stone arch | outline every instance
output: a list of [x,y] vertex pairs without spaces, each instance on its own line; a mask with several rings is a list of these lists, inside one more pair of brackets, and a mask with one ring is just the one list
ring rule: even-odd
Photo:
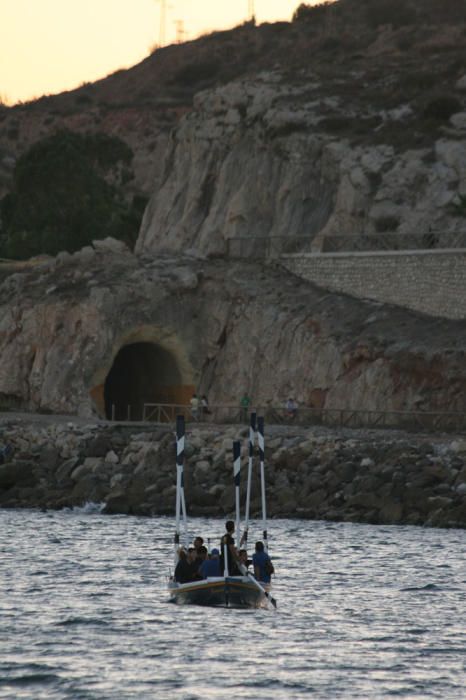
[[114,346],[111,362],[99,370],[90,393],[99,414],[103,417],[121,420],[141,420],[143,416],[143,405],[149,403],[162,403],[187,405],[195,389],[194,373],[186,353],[179,340],[174,334],[161,333],[160,329],[144,327],[130,333]]

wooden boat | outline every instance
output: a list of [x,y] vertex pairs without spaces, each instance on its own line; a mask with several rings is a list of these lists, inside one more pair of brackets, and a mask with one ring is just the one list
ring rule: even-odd
[[185,583],[169,582],[169,592],[171,601],[180,604],[189,604],[219,607],[244,608],[255,608],[265,606],[267,602],[265,587],[263,592],[248,576],[226,576],[228,577],[209,578],[202,580]]
[[[276,608],[276,602],[270,592],[271,584],[265,584],[256,580],[253,574],[240,564],[241,575],[230,575],[227,563],[223,576],[213,577],[182,583],[175,580],[171,575],[168,581],[168,591],[171,603],[234,608],[255,608],[271,605]],[[176,449],[177,458],[176,509],[176,525],[174,541],[175,555],[175,566],[177,562],[180,545],[180,529],[181,515],[183,516],[185,535],[187,541],[187,521],[183,479],[185,431],[184,417],[178,415],[176,425],[177,444]],[[251,419],[249,438],[249,463],[246,508],[246,517],[243,535],[243,542],[247,543],[249,523],[249,510],[252,466],[256,417],[253,412]],[[240,442],[235,440],[233,447],[234,478],[236,497],[236,528],[237,544],[239,544],[240,518],[239,492],[240,480]],[[265,501],[263,419],[259,417],[259,443],[263,521],[263,539],[267,546],[267,535]],[[224,561],[229,562],[225,544]]]

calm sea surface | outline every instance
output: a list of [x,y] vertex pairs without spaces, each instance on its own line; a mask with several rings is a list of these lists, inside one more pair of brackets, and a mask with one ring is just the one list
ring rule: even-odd
[[[466,698],[466,533],[461,531],[281,520],[269,522],[270,546],[277,573],[274,590],[279,610],[235,611],[168,604],[164,585],[172,559],[173,522],[169,519],[149,519],[103,515],[90,509],[68,512],[0,511],[0,698],[124,699],[129,698],[250,698],[254,699],[327,698]],[[212,547],[224,530],[221,520],[192,520],[191,533],[210,537]]]

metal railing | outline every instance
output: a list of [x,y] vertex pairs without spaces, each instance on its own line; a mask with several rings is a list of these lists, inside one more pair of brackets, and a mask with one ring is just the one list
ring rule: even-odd
[[[451,432],[460,433],[466,431],[466,412],[404,411],[362,410],[328,408],[298,407],[295,415],[291,416],[284,407],[267,405],[253,408],[257,413],[264,416],[267,423],[281,425],[298,425],[302,427],[317,425],[341,428],[400,429],[408,431],[433,432]],[[249,410],[233,405],[217,405],[209,406],[209,412],[193,411],[186,405],[145,403],[143,411],[143,421],[174,422],[177,414],[184,415],[187,422],[227,424],[248,424]]]
[[313,238],[306,236],[235,237],[228,239],[227,244],[227,257],[234,258],[256,260],[266,260],[279,258],[280,256],[301,253],[318,253],[351,252],[453,249],[466,248],[466,231],[451,232],[433,231],[418,233],[407,233],[391,232],[372,234],[362,233],[358,234],[325,236],[322,240],[320,249],[316,249]]
[[452,232],[429,231],[421,233],[404,233],[392,232],[373,234],[341,235],[325,236],[322,241],[322,253],[341,252],[395,251],[449,249],[466,248],[466,231]]
[[272,236],[268,237],[236,237],[228,239],[227,244],[227,257],[234,258],[256,260],[260,260],[277,258],[282,255],[303,252],[310,253],[313,239],[308,236]]

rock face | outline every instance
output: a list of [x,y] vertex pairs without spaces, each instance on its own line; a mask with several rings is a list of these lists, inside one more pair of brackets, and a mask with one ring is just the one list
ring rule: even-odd
[[[292,393],[301,405],[372,410],[423,409],[465,411],[465,332],[461,324],[445,321],[433,322],[415,314],[324,292],[288,273],[247,260],[237,262],[225,255],[233,238],[259,241],[259,250],[277,236],[302,237],[303,245],[319,248],[329,235],[339,234],[425,231],[430,228],[452,233],[464,228],[464,199],[466,195],[465,108],[462,27],[450,10],[440,36],[429,8],[429,28],[416,22],[390,29],[369,21],[367,8],[350,0],[322,10],[325,22],[257,29],[251,26],[237,32],[238,42],[260,37],[258,71],[246,78],[247,62],[231,75],[243,75],[212,90],[198,92],[192,109],[171,134],[163,171],[140,168],[139,187],[152,172],[154,193],[145,215],[135,255],[111,242],[96,244],[71,256],[63,252],[54,260],[35,261],[17,270],[0,268],[0,402],[23,409],[105,416],[116,395],[123,395],[129,409],[135,393],[138,404],[154,401],[172,403],[173,388],[209,394],[211,402],[237,402],[246,389],[257,404],[280,403]],[[64,109],[73,98],[87,98],[89,111],[100,88],[112,91],[116,100],[126,79],[120,74],[99,86],[60,98]],[[178,118],[173,80],[182,80],[175,60],[164,88],[171,96],[170,125]],[[351,44],[347,36],[334,43],[353,10],[358,13]],[[132,390],[124,385],[124,376],[138,367],[148,367],[145,380],[140,372]],[[152,59],[138,67],[138,90],[151,73]],[[176,48],[154,58],[161,78],[164,60],[178,53]],[[439,50],[454,59],[440,71]],[[275,70],[269,51],[279,46],[280,60]],[[162,142],[154,137],[154,152],[164,148],[167,130],[164,126]],[[125,363],[124,349],[145,346]],[[206,56],[222,37],[203,44]],[[190,87],[180,109],[185,114],[192,91]],[[30,114],[42,124],[40,103]],[[435,98],[439,81],[447,93]],[[334,22],[335,34],[329,37],[326,26]],[[4,113],[7,123],[20,111]],[[160,385],[156,397],[151,385]]]
[[301,406],[374,410],[465,410],[466,370],[464,360],[466,333],[464,324],[443,320],[436,321],[433,334],[431,318],[329,293],[275,267],[225,260],[204,261],[184,257],[151,259],[135,256],[113,242],[29,265],[5,277],[0,287],[0,398],[23,410],[105,416],[104,396],[121,350],[148,345],[156,354],[136,356],[131,364],[118,365],[117,394],[125,376],[134,368],[134,394],[139,404],[153,397],[150,384],[165,385],[169,374],[174,383],[208,395],[211,403],[238,405],[241,394],[248,390],[256,405],[280,405],[292,394]]
[[321,139],[296,135],[276,140],[271,135],[291,121],[291,131],[311,125],[314,115],[274,106],[278,100],[286,104],[295,97],[293,90],[276,84],[275,76],[271,75],[256,83],[237,83],[210,93],[202,93],[195,98],[194,110],[174,133],[170,151],[167,157],[164,184],[154,195],[145,216],[137,246],[138,251],[168,250],[180,252],[192,248],[209,255],[226,253],[226,239],[236,236],[257,237],[317,233],[327,222],[335,195],[335,182],[325,173],[328,166]]
[[[173,133],[161,185],[155,192],[146,211],[136,249],[147,254],[156,254],[160,251],[181,252],[192,249],[207,255],[219,255],[228,251],[228,240],[235,237],[264,238],[278,236],[301,237],[303,248],[320,249],[327,236],[397,232],[401,234],[435,231],[446,233],[464,230],[464,218],[459,214],[462,197],[466,196],[466,133],[462,127],[464,95],[458,87],[458,114],[452,116],[448,129],[428,131],[414,105],[400,103],[397,108],[383,109],[360,102],[344,100],[337,81],[325,85],[320,77],[310,72],[299,75],[299,81],[276,72],[262,74],[253,79],[235,82],[216,90],[197,94],[194,107]],[[397,143],[392,135],[415,129],[424,131],[422,148],[411,142]],[[358,120],[368,128],[357,139],[351,132],[351,122]],[[355,91],[364,77],[362,73],[347,76]],[[340,123],[341,137],[332,131]]]
[[[269,427],[266,438],[266,461],[268,513],[272,517],[293,517],[378,523],[428,525],[442,527],[466,527],[466,473],[464,441],[429,440],[421,437],[353,431],[335,433],[324,429],[299,430]],[[3,420],[0,427],[12,450],[8,463],[0,465],[0,506],[55,508],[80,506],[90,501],[104,504],[105,512],[151,515],[172,514],[174,510],[176,477],[173,461],[173,432],[163,427],[136,432],[126,427],[115,427],[92,424],[19,422]],[[237,427],[221,426],[189,427],[186,447],[185,490],[189,513],[193,515],[227,516],[234,512],[235,500],[232,482],[231,444],[242,433]],[[252,482],[251,514],[258,517],[261,512],[260,483],[256,464]],[[246,440],[243,435],[243,457],[247,452]]]

